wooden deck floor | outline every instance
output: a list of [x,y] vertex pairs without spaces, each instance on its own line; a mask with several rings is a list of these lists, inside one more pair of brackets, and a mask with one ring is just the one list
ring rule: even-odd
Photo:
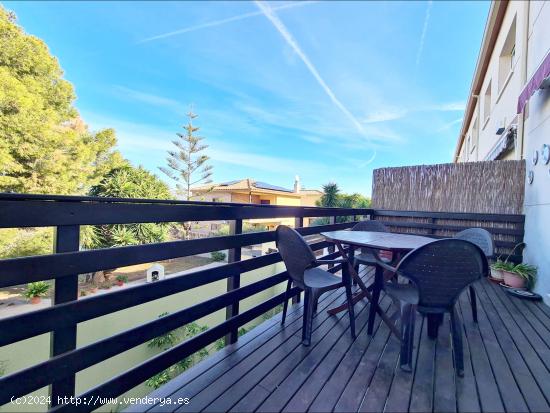
[[[134,406],[128,410],[137,411],[279,412],[330,412],[372,411],[379,412],[451,412],[550,411],[550,309],[541,303],[528,302],[511,297],[499,287],[484,280],[475,286],[479,299],[479,324],[473,323],[467,294],[460,298],[460,309],[464,322],[465,375],[461,379],[454,374],[448,318],[443,324],[437,340],[430,340],[426,333],[426,323],[418,314],[415,344],[415,368],[413,374],[399,370],[398,360],[399,344],[378,316],[374,335],[368,336],[366,332],[368,306],[364,300],[356,305],[358,338],[351,341],[347,312],[329,317],[325,310],[343,301],[343,290],[326,294],[319,304],[311,346],[303,347],[300,342],[301,326],[301,305],[292,306],[285,327],[280,326],[280,316],[274,317],[240,338],[238,343],[222,350],[154,392],[150,397],[190,398],[188,405],[160,405]],[[390,306],[389,297],[383,297],[381,304],[385,310]]]

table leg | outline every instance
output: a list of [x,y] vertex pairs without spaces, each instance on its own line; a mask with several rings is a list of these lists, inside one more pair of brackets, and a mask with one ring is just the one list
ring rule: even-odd
[[[380,292],[380,288],[378,291],[378,295],[375,302],[372,294],[371,296],[371,289],[374,293],[376,290],[376,275],[375,278],[375,282],[374,287],[367,287],[353,267],[352,263],[350,261],[349,257],[340,242],[335,242],[337,248],[341,255],[346,261],[352,278],[357,281],[357,283],[362,291],[354,296],[352,300],[354,304],[363,298],[367,298],[371,303],[373,309],[379,314],[382,319],[388,326],[395,336],[400,339],[400,332],[395,326],[394,322],[385,314],[377,304]],[[328,310],[327,313],[332,315],[347,310],[347,303],[344,304],[335,308]],[[371,313],[374,321],[374,312],[369,313],[369,326],[370,324]],[[383,271],[380,271],[380,275],[378,278],[383,275]],[[372,305],[374,301],[376,304]],[[368,333],[371,334],[372,331]]]
[[381,311],[378,304],[381,290],[382,290],[384,281],[384,270],[379,266],[375,266],[375,279],[373,285],[371,304],[368,321],[367,332],[369,335],[372,334],[375,318],[376,312]]

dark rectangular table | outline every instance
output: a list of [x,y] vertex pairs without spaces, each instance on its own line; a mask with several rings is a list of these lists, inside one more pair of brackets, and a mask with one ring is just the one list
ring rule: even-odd
[[[384,270],[378,264],[375,269],[375,278],[373,284],[367,287],[356,272],[353,266],[353,259],[343,247],[344,244],[349,246],[369,249],[377,260],[381,260],[378,254],[379,251],[387,251],[392,252],[392,260],[390,264],[396,265],[405,254],[430,242],[435,241],[432,238],[414,235],[364,231],[352,231],[343,230],[320,233],[330,242],[333,242],[344,259],[347,261],[349,270],[352,277],[360,287],[361,291],[352,298],[354,304],[362,298],[366,298],[371,302],[371,306],[367,329],[368,334],[372,334],[376,312],[399,339],[400,334],[392,320],[382,311],[378,305],[378,301],[384,282]],[[347,304],[345,303],[337,307],[328,310],[329,314],[336,314],[347,309]]]

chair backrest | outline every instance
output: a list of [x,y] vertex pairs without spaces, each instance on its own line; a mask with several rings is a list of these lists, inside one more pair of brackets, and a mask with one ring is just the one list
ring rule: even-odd
[[397,267],[398,274],[412,280],[416,285],[419,291],[419,309],[446,309],[452,306],[462,291],[469,285],[483,276],[488,266],[487,259],[482,250],[473,243],[458,239],[440,239],[432,242],[414,250],[405,256]]
[[455,234],[454,238],[459,239],[465,240],[473,243],[479,247],[483,251],[485,255],[489,258],[493,257],[495,249],[494,242],[491,234],[486,230],[482,228],[470,228]]
[[280,254],[285,264],[288,273],[292,279],[300,284],[303,284],[305,270],[313,265],[316,259],[313,252],[303,237],[296,230],[284,225],[279,225],[276,230],[276,244]]
[[350,230],[355,231],[361,231],[382,232],[389,232],[388,228],[382,223],[378,221],[374,220],[366,220],[364,221],[359,222]]

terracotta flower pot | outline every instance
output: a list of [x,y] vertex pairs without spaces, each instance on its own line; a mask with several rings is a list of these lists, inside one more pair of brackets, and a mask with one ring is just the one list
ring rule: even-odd
[[503,274],[502,270],[498,269],[491,268],[491,277],[496,280],[503,280]]
[[116,284],[119,286],[123,286],[124,282],[122,281],[116,281]]
[[31,297],[30,299],[30,303],[33,304],[39,304],[41,301],[41,297],[37,296],[35,297]]
[[516,288],[525,288],[526,282],[525,278],[522,277],[514,273],[507,271],[502,271],[505,284],[511,287]]

